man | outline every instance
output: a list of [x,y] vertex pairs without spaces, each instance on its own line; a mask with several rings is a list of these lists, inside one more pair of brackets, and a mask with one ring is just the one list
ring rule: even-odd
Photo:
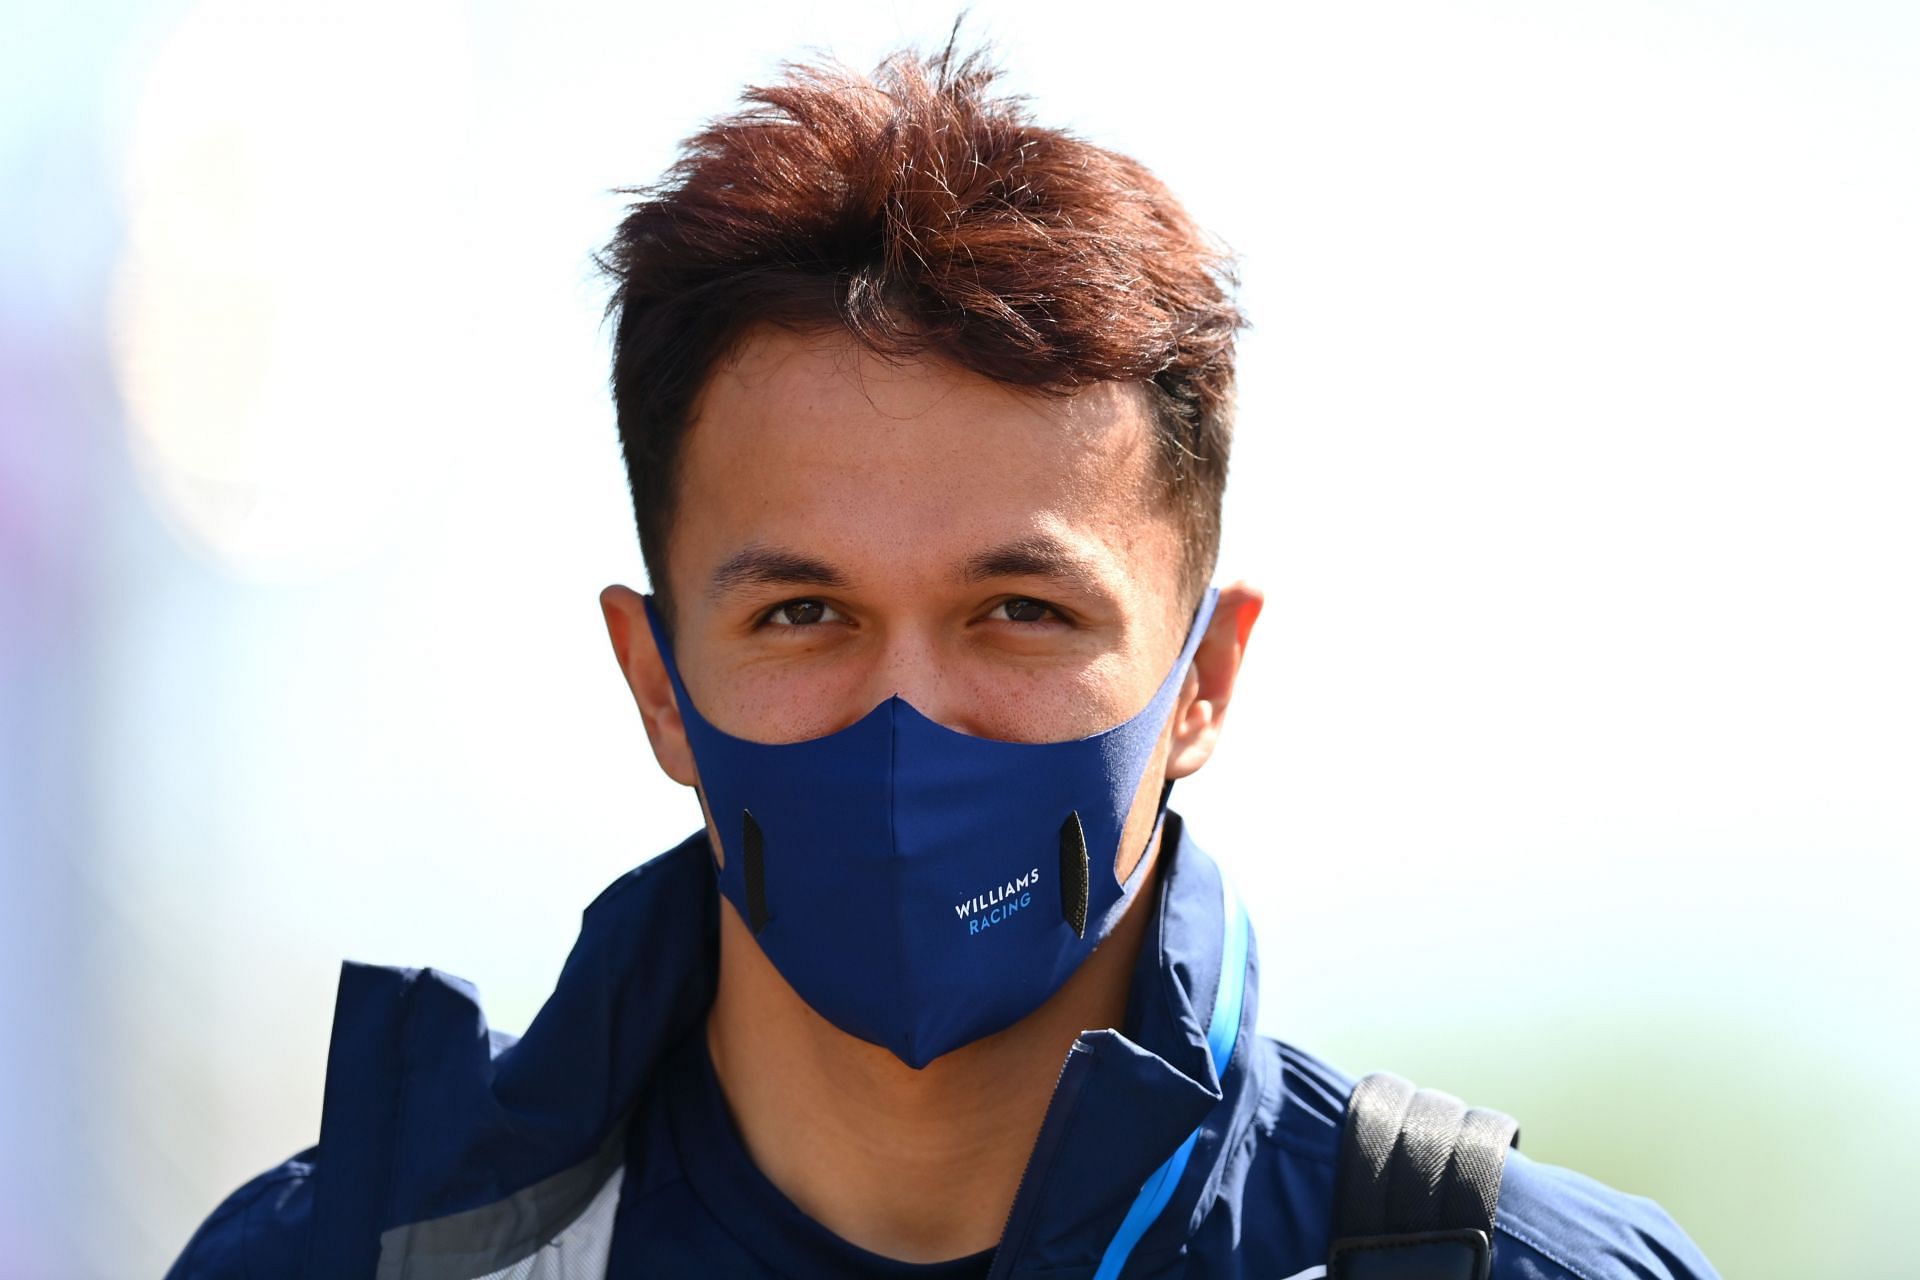
[[874,79],[801,68],[692,140],[665,184],[640,192],[605,259],[616,282],[613,391],[653,597],[611,586],[601,598],[613,649],[661,768],[699,796],[704,830],[616,883],[593,905],[553,997],[518,1043],[486,1030],[473,992],[444,975],[347,966],[341,987],[319,1144],[231,1196],[189,1245],[175,1277],[1206,1276],[1700,1277],[1712,1269],[1658,1208],[1506,1152],[1510,1122],[1374,1077],[1361,1088],[1296,1050],[1256,1037],[1252,939],[1230,889],[1165,802],[1212,754],[1262,598],[1245,584],[1210,589],[1227,459],[1236,312],[1225,290],[1228,268],[1161,184],[1133,162],[1034,123],[952,48],[930,61],[896,57]]

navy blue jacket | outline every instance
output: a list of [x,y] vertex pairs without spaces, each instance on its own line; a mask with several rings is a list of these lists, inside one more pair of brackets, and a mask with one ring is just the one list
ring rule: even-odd
[[[718,896],[705,836],[696,836],[620,879],[593,903],[554,993],[519,1041],[488,1030],[475,990],[448,974],[347,964],[340,983],[318,1145],[241,1187],[206,1221],[169,1274],[170,1280],[377,1278],[381,1280],[627,1280],[634,1276],[813,1276],[823,1268],[814,1256],[769,1257],[751,1229],[729,1229],[726,1197],[693,1184],[653,1137],[671,1103],[659,1086],[665,1064],[700,1028],[716,975]],[[1148,1177],[1197,1129],[1193,1150],[1167,1202],[1132,1250],[1123,1275],[1311,1280],[1326,1259],[1339,1125],[1352,1082],[1315,1059],[1256,1033],[1255,955],[1248,948],[1237,1038],[1223,1079],[1207,1049],[1207,1025],[1219,990],[1226,921],[1218,869],[1170,816],[1159,899],[1134,978],[1126,1029],[1085,1032],[1071,1049],[990,1272],[995,1279],[1090,1277]],[[1513,1153],[1503,1175],[1493,1256],[1493,1280],[1698,1280],[1716,1273],[1657,1205]]]

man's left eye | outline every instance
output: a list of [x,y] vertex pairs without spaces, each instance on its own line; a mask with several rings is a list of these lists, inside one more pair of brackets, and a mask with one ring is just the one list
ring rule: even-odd
[[825,622],[841,620],[841,615],[829,605],[817,599],[799,599],[785,602],[772,608],[762,618],[763,625],[800,628],[815,626]]
[[1006,620],[1018,623],[1036,623],[1045,621],[1056,613],[1052,607],[1040,601],[1027,598],[1015,598],[1003,602],[994,609],[992,616],[1004,616]]

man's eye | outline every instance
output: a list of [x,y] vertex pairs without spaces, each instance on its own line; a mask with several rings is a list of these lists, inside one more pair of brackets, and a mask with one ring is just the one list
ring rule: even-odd
[[766,625],[804,627],[839,618],[839,614],[819,600],[801,599],[786,602],[774,607],[763,619]]
[[1015,598],[1004,602],[996,607],[995,613],[1003,615],[1007,620],[1019,623],[1037,623],[1045,621],[1056,612],[1052,607],[1040,601],[1027,598]]

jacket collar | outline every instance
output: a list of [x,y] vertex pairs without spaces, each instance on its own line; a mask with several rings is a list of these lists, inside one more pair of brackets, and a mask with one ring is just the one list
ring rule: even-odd
[[1169,814],[1160,862],[1159,900],[1134,971],[1125,1030],[1085,1031],[1071,1050],[1034,1151],[992,1274],[996,1279],[1034,1272],[1090,1269],[1098,1262],[1144,1182],[1191,1133],[1196,1147],[1169,1201],[1134,1251],[1138,1257],[1180,1248],[1217,1196],[1228,1158],[1251,1120],[1260,1089],[1251,1086],[1249,1046],[1257,1018],[1256,959],[1249,941],[1241,1015],[1224,1080],[1215,1070],[1206,1032],[1219,993],[1227,918],[1219,868],[1189,839],[1179,815]]
[[[489,1030],[472,986],[434,971],[345,966],[337,1007],[321,1129],[329,1174],[316,1189],[314,1276],[372,1272],[384,1232],[389,1253],[432,1238],[421,1226],[458,1215],[473,1221],[502,1205],[500,1232],[537,1235],[553,1224],[526,1221],[526,1202],[566,1205],[554,1187],[589,1186],[581,1171],[608,1167],[630,1114],[665,1056],[699,1026],[712,999],[717,965],[718,895],[706,839],[699,834],[618,880],[591,905],[554,993],[517,1044]],[[1224,1162],[1259,1093],[1247,1088],[1246,1049],[1256,1019],[1252,952],[1236,1049],[1224,1081],[1215,1073],[1205,1034],[1220,980],[1224,916],[1218,870],[1170,813],[1160,860],[1157,908],[1135,969],[1126,1029],[1085,1032],[1073,1046],[1035,1148],[994,1270],[997,1276],[1057,1266],[1091,1266],[1147,1177],[1190,1134],[1200,1130],[1191,1161],[1167,1208],[1141,1242],[1140,1255],[1180,1246],[1218,1190]],[[511,1256],[515,1241],[502,1239],[497,1256]]]

